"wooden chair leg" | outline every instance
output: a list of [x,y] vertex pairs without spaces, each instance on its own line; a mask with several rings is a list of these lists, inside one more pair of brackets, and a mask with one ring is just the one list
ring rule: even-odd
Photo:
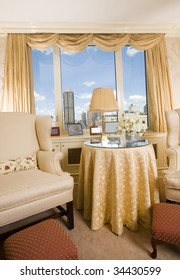
[[74,227],[74,221],[73,206],[73,201],[71,201],[67,203],[67,226],[69,230],[73,229]]
[[157,243],[155,239],[153,238],[151,238],[151,243],[153,250],[152,254],[151,252],[151,257],[154,259],[158,258],[157,257]]
[[59,215],[60,217],[62,216],[66,216],[67,220],[67,228],[70,230],[74,228],[74,221],[73,206],[73,201],[69,201],[71,202],[67,202],[66,205],[66,209],[60,205],[61,206],[57,206],[57,207],[60,211]]

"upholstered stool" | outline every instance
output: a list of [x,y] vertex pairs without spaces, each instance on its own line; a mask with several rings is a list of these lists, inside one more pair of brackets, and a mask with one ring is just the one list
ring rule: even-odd
[[152,259],[157,257],[157,250],[156,246],[158,243],[165,242],[173,244],[180,244],[180,205],[173,204],[167,203],[159,203],[154,205],[153,210],[153,214],[151,230],[151,242],[153,250],[151,254]]
[[48,219],[20,231],[8,237],[4,242],[4,250],[5,258],[9,260],[78,260],[78,252],[76,247],[66,233],[64,229],[62,229],[57,220],[53,219]]

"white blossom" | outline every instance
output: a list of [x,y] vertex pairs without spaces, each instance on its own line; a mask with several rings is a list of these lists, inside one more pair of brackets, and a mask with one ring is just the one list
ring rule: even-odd
[[119,122],[118,128],[117,129],[117,133],[124,134],[135,135],[136,133],[141,134],[141,135],[145,133],[146,129],[146,127],[141,118],[137,117],[130,117],[132,118],[123,117]]

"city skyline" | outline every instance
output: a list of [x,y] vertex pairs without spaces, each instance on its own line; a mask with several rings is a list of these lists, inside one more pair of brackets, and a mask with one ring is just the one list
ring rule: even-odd
[[[64,106],[63,117],[64,128],[67,129],[68,124],[71,123],[81,123],[83,129],[88,128],[95,125],[97,126],[101,126],[102,125],[102,121],[101,112],[90,112],[89,110],[81,112],[81,116],[78,122],[75,118],[74,98],[74,94],[72,90],[70,88],[63,92],[63,102]],[[140,114],[138,107],[131,104],[128,109],[124,112],[126,116],[130,117],[131,116],[136,116]],[[117,112],[112,112],[110,113],[105,113],[105,122],[116,122],[118,121],[118,117]],[[140,115],[143,121],[147,126],[147,105],[145,105],[142,113],[145,113]]]

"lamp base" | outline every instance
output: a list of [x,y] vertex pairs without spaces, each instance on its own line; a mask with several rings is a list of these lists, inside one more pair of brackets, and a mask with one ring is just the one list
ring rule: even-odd
[[104,133],[101,137],[101,141],[102,145],[107,145],[109,141],[106,135]]

